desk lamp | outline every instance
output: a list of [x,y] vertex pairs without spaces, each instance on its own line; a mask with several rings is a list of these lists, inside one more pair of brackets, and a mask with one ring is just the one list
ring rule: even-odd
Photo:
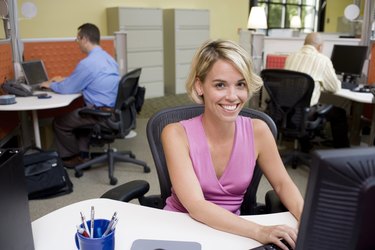
[[251,56],[253,60],[255,71],[258,75],[262,69],[263,59],[264,37],[264,33],[257,32],[258,29],[267,29],[267,21],[265,11],[263,7],[259,6],[253,6],[251,9],[248,20],[248,23],[247,28],[253,30],[251,34]]
[[290,28],[294,29],[293,30],[292,36],[295,37],[299,37],[300,33],[301,24],[301,20],[300,16],[293,16],[291,19],[290,24]]

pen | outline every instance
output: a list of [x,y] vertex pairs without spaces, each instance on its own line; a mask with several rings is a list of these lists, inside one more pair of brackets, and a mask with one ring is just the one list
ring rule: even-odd
[[104,233],[103,232],[103,236],[104,236],[110,232],[108,231],[110,231],[115,220],[116,220],[117,212],[115,212],[112,217]]
[[110,231],[114,231],[114,230],[119,219],[117,218],[116,218],[112,226]]
[[108,234],[114,230],[116,225],[118,221],[118,218],[115,218],[115,220],[111,221],[107,228],[102,237],[106,236]]
[[90,231],[90,235],[91,237],[89,238],[93,238],[94,236],[94,216],[95,212],[94,210],[94,206],[91,206],[91,218]]
[[117,212],[114,212],[113,217],[112,215],[111,221],[112,221],[116,218],[117,214]]
[[81,228],[81,227],[77,225],[77,232],[85,237],[89,237],[88,233],[86,232],[84,228]]
[[81,219],[85,230],[89,236],[90,238],[90,235],[88,227],[84,216],[82,212],[80,212],[81,216]]

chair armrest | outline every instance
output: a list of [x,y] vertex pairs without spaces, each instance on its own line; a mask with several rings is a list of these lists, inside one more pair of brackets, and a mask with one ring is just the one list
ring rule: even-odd
[[131,96],[125,100],[124,101],[121,106],[121,109],[125,109],[129,107],[131,104],[135,102],[135,97],[133,96]]
[[316,108],[316,113],[321,116],[321,115],[325,115],[333,106],[332,104],[317,104],[316,106],[317,110]]
[[112,116],[112,113],[110,112],[103,111],[94,109],[86,108],[87,109],[82,109],[79,111],[79,115],[88,115],[95,116],[99,117],[108,118]]
[[317,104],[313,106],[312,106],[310,110],[311,112],[307,117],[308,120],[306,122],[306,129],[312,130],[318,127],[323,121],[326,114],[330,111],[333,106],[334,105],[328,104]]
[[266,209],[266,213],[275,213],[288,211],[282,203],[274,190],[271,190],[267,192],[265,197]]
[[102,195],[101,198],[105,198],[126,202],[128,202],[136,198],[141,199],[148,192],[150,187],[148,182],[143,180],[135,180],[123,184],[111,189]]

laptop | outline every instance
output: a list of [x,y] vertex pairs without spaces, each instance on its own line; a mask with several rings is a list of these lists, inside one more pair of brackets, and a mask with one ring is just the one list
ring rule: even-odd
[[198,242],[186,241],[181,241],[163,240],[143,239],[139,239],[134,241],[131,247],[131,250],[154,250],[158,249],[163,250],[201,250],[201,246]]
[[24,172],[22,153],[16,149],[0,149],[0,198],[1,202],[0,211],[2,218],[0,225],[0,243],[1,249],[11,249],[34,250],[34,244],[30,216],[29,211],[28,194]]
[[21,65],[22,69],[24,73],[26,84],[30,85],[32,89],[33,90],[38,90],[41,83],[49,80],[47,72],[46,72],[44,64],[42,60],[33,60],[31,61],[22,62]]

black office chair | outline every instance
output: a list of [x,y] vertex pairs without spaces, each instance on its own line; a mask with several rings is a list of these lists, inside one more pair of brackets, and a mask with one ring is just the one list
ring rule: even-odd
[[117,185],[117,180],[113,175],[115,161],[128,162],[141,166],[146,174],[151,171],[145,162],[135,159],[135,155],[130,151],[126,151],[118,152],[111,148],[111,144],[117,139],[124,139],[136,125],[136,111],[135,104],[138,87],[138,83],[141,72],[141,68],[138,68],[124,75],[119,82],[117,97],[113,113],[99,110],[85,109],[80,111],[80,115],[87,115],[96,116],[100,118],[105,118],[107,127],[96,124],[93,126],[83,126],[78,129],[78,133],[90,131],[90,145],[103,147],[106,143],[107,147],[105,153],[75,167],[75,176],[80,178],[83,174],[82,170],[94,164],[106,162],[108,163],[108,170],[110,182],[111,185]]
[[281,154],[285,165],[291,165],[294,169],[301,163],[310,167],[311,158],[308,152],[302,152],[300,144],[301,140],[310,140],[319,135],[325,136],[322,132],[326,121],[324,116],[333,105],[319,105],[310,107],[310,103],[315,84],[313,79],[310,75],[303,73],[289,70],[279,69],[266,69],[261,72],[261,76],[264,82],[264,86],[269,95],[269,100],[267,100],[267,107],[266,111],[272,118],[276,124],[279,133],[278,138],[280,143],[285,139],[292,139],[294,142],[293,151],[285,152]]
[[[160,137],[163,129],[168,124],[191,118],[203,114],[204,108],[202,105],[188,105],[165,109],[158,112],[149,119],[147,126],[147,136],[149,144],[154,161],[158,176],[161,194],[155,195],[143,196],[149,191],[149,183],[142,180],[137,180],[126,183],[106,192],[100,197],[124,201],[127,202],[133,199],[137,198],[141,205],[157,208],[163,208],[165,205],[165,201],[171,194],[171,184],[161,141]],[[276,195],[273,191],[269,191],[266,196],[266,205],[257,203],[256,194],[262,173],[258,165],[256,165],[252,180],[245,195],[241,210],[241,214],[259,214],[264,213],[285,211],[285,208],[278,199]],[[277,131],[276,126],[272,120],[267,114],[254,110],[245,107],[240,114],[244,116],[260,119],[266,122],[276,139]]]

